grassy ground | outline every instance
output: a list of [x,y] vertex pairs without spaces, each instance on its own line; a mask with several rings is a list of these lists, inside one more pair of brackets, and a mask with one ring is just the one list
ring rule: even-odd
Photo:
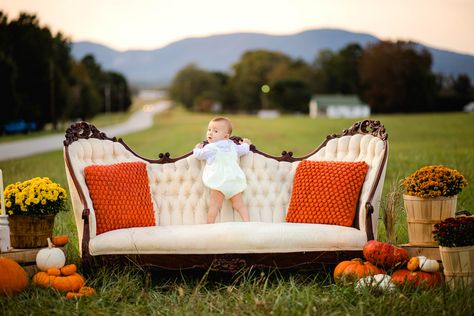
[[[249,271],[232,276],[201,275],[197,276],[157,274],[150,275],[139,268],[121,268],[107,267],[96,271],[93,275],[88,276],[87,283],[97,288],[98,293],[95,297],[77,302],[66,301],[61,294],[48,290],[32,287],[13,299],[0,298],[0,309],[6,314],[130,314],[134,315],[149,314],[181,315],[186,314],[232,314],[255,315],[361,314],[392,315],[441,313],[459,315],[474,314],[473,298],[474,290],[449,291],[445,288],[427,291],[400,289],[395,292],[375,295],[367,292],[357,293],[353,288],[335,286],[325,274],[301,274],[282,275],[273,271],[264,273]],[[474,117],[463,113],[450,114],[396,115],[374,117],[382,121],[389,135],[390,152],[383,196],[387,194],[391,185],[421,167],[430,164],[443,164],[457,169],[463,173],[471,184],[458,196],[458,209],[474,210],[474,136]],[[329,134],[338,132],[351,126],[354,121],[344,119],[332,120],[321,118],[313,120],[306,117],[285,116],[274,120],[264,120],[244,115],[231,116],[234,123],[234,134],[251,138],[258,149],[277,156],[282,150],[291,151],[297,156],[309,153]],[[173,157],[189,152],[204,136],[204,132],[211,115],[188,113],[180,109],[174,109],[157,116],[154,127],[144,131],[128,135],[123,139],[139,154],[149,158],[157,158],[159,153],[169,151]],[[0,162],[0,167],[4,172],[5,184],[37,176],[48,176],[67,188],[62,152],[56,151],[22,159]],[[72,240],[67,249],[69,262],[78,262],[74,220],[70,211],[57,216],[55,227],[56,234],[67,233]],[[399,211],[398,243],[407,242],[405,214]],[[380,240],[385,238],[383,226],[379,221]]]

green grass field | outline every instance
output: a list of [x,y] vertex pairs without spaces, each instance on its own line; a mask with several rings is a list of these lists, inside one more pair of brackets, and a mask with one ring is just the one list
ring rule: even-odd
[[[367,314],[384,315],[444,314],[465,315],[474,313],[473,289],[450,291],[443,287],[429,291],[402,289],[392,293],[355,292],[353,288],[333,285],[326,273],[317,274],[301,273],[283,275],[275,271],[267,271],[263,275],[256,271],[248,271],[225,277],[204,274],[200,276],[156,274],[151,275],[139,268],[105,267],[88,276],[87,283],[98,290],[96,296],[76,302],[66,301],[63,295],[51,290],[32,287],[13,299],[0,298],[0,311],[7,315],[22,314],[90,314],[108,315],[112,314],[135,315],[149,314],[178,315],[188,314],[297,315]],[[433,164],[443,164],[459,170],[471,184],[458,196],[458,209],[467,209],[474,213],[474,116],[462,113],[444,114],[396,115],[374,116],[385,125],[389,138],[389,158],[383,196],[387,194],[391,186],[420,167]],[[351,126],[354,120],[342,119],[331,120],[326,118],[311,119],[301,116],[284,116],[277,119],[263,120],[248,115],[232,115],[234,134],[250,138],[259,150],[278,156],[282,150],[293,151],[296,157],[307,154],[318,146],[328,134],[337,133]],[[124,136],[125,142],[139,154],[148,158],[157,158],[160,152],[170,152],[173,157],[187,153],[203,138],[207,123],[212,115],[189,113],[177,108],[156,116],[154,126],[148,130]],[[6,184],[38,176],[47,176],[58,182],[67,189],[62,152],[56,151],[26,158],[0,162]],[[69,234],[72,242],[67,246],[68,262],[78,262],[77,239],[71,211],[58,215],[55,226],[55,234]],[[405,215],[400,209],[398,216],[398,243],[407,242]],[[379,220],[379,239],[385,239],[383,226]]]

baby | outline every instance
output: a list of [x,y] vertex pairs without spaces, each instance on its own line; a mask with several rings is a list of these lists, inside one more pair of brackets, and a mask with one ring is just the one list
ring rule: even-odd
[[205,185],[210,188],[210,202],[207,221],[208,224],[214,223],[218,213],[222,206],[224,198],[230,200],[234,209],[238,211],[243,221],[249,221],[249,216],[247,208],[243,202],[242,193],[245,189],[247,185],[245,175],[238,164],[238,157],[247,154],[249,151],[250,140],[244,138],[238,146],[230,138],[232,131],[232,126],[229,119],[222,117],[213,118],[209,123],[207,133],[207,141],[210,143],[205,146],[201,143],[197,144],[193,151],[194,156],[200,160],[206,160],[206,165],[204,169],[202,178]]

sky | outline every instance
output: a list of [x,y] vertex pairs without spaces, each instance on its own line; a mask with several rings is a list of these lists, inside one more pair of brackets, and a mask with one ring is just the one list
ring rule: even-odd
[[434,47],[474,55],[474,0],[230,0],[34,0],[0,0],[0,9],[12,20],[21,12],[36,13],[42,26],[47,26],[55,33],[59,31],[73,41],[94,41],[118,50],[141,49],[157,49],[180,39],[238,32],[256,32],[277,35],[294,34],[308,29],[325,28],[337,28],[355,32],[368,33],[384,40],[411,40]]

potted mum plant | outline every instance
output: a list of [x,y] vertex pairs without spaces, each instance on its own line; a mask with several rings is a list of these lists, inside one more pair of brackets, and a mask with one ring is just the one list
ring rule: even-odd
[[467,186],[467,182],[464,176],[457,170],[444,166],[438,165],[422,167],[401,181],[406,190],[403,196],[405,209],[407,213],[409,243],[413,245],[422,246],[436,246],[437,242],[433,238],[432,233],[434,225],[440,222],[445,218],[454,217],[456,209],[457,195]]
[[67,195],[65,190],[58,184],[53,182],[47,177],[37,177],[26,181],[8,185],[5,189],[4,193],[5,203],[5,209],[9,216],[10,234],[11,246],[15,248],[27,248],[42,247],[47,245],[47,238],[51,237],[55,216],[58,212],[66,210],[66,201]]
[[459,286],[474,286],[474,216],[464,216],[453,218],[448,218],[439,223],[434,226],[434,238],[439,244],[440,253],[443,264],[446,282],[452,287]]

